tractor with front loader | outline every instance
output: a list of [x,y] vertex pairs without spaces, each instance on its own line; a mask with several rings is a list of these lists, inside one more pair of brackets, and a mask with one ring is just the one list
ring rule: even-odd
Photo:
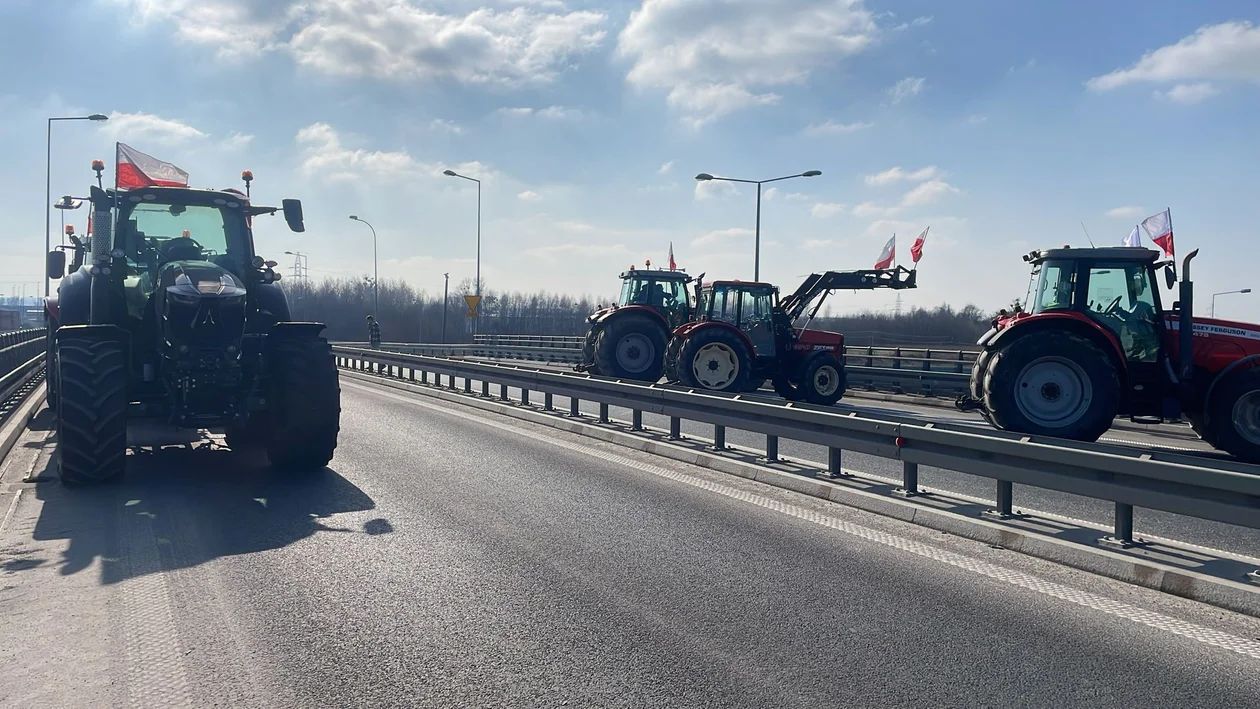
[[621,274],[622,288],[617,302],[609,307],[600,309],[588,317],[589,328],[584,342],[583,360],[575,369],[593,374],[638,381],[657,382],[661,377],[666,346],[672,330],[692,319],[693,304],[690,300],[688,286],[695,278],[682,270],[651,269],[649,263],[646,269],[631,268]]
[[[150,423],[157,429],[224,430],[229,447],[260,446],[276,469],[299,471],[321,470],[332,458],[339,430],[340,390],[334,359],[320,323],[293,322],[274,264],[255,254],[253,219],[282,211],[290,230],[304,232],[301,202],[285,199],[282,208],[251,205],[247,194],[234,189],[215,190],[160,186],[108,190],[100,185],[101,164],[96,161],[97,181],[89,193],[95,231],[87,242],[74,240],[74,272],[66,273],[66,251],[54,250],[47,258],[48,276],[60,280],[56,295],[47,300],[47,319],[50,337],[47,366],[50,398],[58,415],[59,478],[66,484],[89,484],[117,479],[123,474],[129,427]],[[243,173],[247,190],[253,174]]]
[[[808,328],[829,294],[835,290],[904,289],[917,287],[916,271],[899,267],[814,274],[808,277],[794,293],[780,300],[778,288],[765,282],[717,281],[697,285],[694,320],[675,329],[665,352],[665,379],[693,388],[731,392],[755,391],[768,379],[778,394],[786,399],[824,405],[834,404],[846,393],[843,334]],[[800,328],[794,323],[808,312],[808,318]]]
[[[1204,441],[1247,462],[1260,464],[1260,325],[1194,317],[1190,264],[1198,250],[1186,255],[1177,284],[1174,260],[1160,261],[1158,251],[1137,247],[1077,248],[1065,247],[1034,251],[1023,258],[1034,268],[1029,301],[1020,312],[1001,315],[978,343],[984,347],[973,366],[969,393],[958,400],[959,409],[978,410],[998,429],[1084,441],[1095,441],[1121,416],[1140,423],[1156,423],[1184,416]],[[1169,310],[1162,309],[1156,276],[1162,271],[1168,288],[1179,287],[1179,297]]]

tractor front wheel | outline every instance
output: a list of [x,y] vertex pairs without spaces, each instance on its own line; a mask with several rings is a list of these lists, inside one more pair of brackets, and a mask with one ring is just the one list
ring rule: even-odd
[[752,373],[752,360],[743,341],[731,331],[724,328],[711,326],[698,329],[687,337],[680,350],[678,367],[680,379],[685,385],[714,391],[743,392]]
[[1202,437],[1214,446],[1245,462],[1254,463],[1260,462],[1260,369],[1246,369],[1231,374],[1219,384],[1212,396],[1206,434]]
[[339,431],[340,393],[338,374],[329,344],[322,336],[282,336],[270,335],[267,344],[267,365],[270,377],[268,401],[266,453],[273,467],[286,471],[314,471],[324,468],[332,459]]
[[1000,429],[1033,435],[1042,435],[1084,441],[1094,441],[1110,428],[1119,408],[1120,388],[1118,375],[1107,354],[1087,338],[1068,332],[1038,332],[1019,337],[994,353],[989,359],[983,382],[985,407],[992,423]]
[[643,316],[623,317],[608,323],[599,335],[595,345],[595,364],[604,376],[648,382],[656,382],[661,378],[666,344],[666,333],[661,325]]
[[820,405],[832,405],[841,399],[846,389],[846,379],[843,366],[838,359],[828,353],[819,353],[805,362],[799,374],[797,387],[807,402]]
[[122,478],[125,468],[127,430],[128,384],[127,357],[123,343],[115,339],[83,338],[65,339],[56,345],[58,413],[57,433],[58,475],[64,485],[82,485],[108,482]]

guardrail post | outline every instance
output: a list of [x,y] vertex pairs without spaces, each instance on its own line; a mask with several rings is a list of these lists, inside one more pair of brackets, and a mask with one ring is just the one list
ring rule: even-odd
[[965,351],[959,350],[957,354],[957,363],[955,366],[955,373],[964,373]]
[[544,393],[544,410],[549,411],[553,410],[553,393]]
[[608,405],[604,403],[599,403],[599,423],[609,423],[609,409]]
[[500,397],[499,397],[501,401],[509,401],[508,388],[506,384],[500,384]]
[[776,462],[779,460],[778,449],[778,436],[768,435],[766,437],[766,460],[769,462]]
[[919,495],[924,493],[918,488],[918,463],[908,462],[903,462],[903,486],[893,491],[895,494],[906,497],[910,497]]
[[481,396],[486,398],[490,397],[489,389],[490,385],[489,381],[483,380],[481,383]]
[[1130,504],[1115,502],[1115,511],[1114,534],[1099,540],[1102,544],[1126,549],[1137,545],[1133,538],[1133,508]]
[[411,383],[416,381],[416,371],[414,367],[408,369],[408,379]]
[[465,377],[464,382],[464,394],[472,394],[472,381],[469,377]]
[[922,371],[931,371],[931,358],[932,352],[930,349],[926,349],[924,359],[922,363]]
[[669,438],[675,440],[682,439],[681,430],[681,419],[678,417],[670,417],[670,427]]
[[456,375],[453,372],[450,376],[449,384],[449,388],[453,391],[457,389]]
[[1013,484],[1009,481],[998,480],[996,483],[996,503],[995,508],[982,513],[986,516],[998,519],[1009,519],[1015,516],[1012,510],[1013,500]]
[[868,346],[866,354],[867,354],[866,362],[865,366],[869,367],[873,367],[873,347]]
[[640,410],[636,409],[632,411],[632,430],[638,431],[642,431],[642,411]]
[[832,478],[847,476],[843,471],[842,464],[842,449],[828,446],[828,467],[825,476]]
[[580,410],[579,406],[580,402],[579,399],[571,397],[570,400],[570,416],[574,418],[580,417]]
[[528,389],[522,389],[521,403],[524,405],[528,405],[530,403],[529,398],[530,393]]
[[726,427],[722,425],[714,425],[714,446],[715,450],[722,450],[726,449],[726,444],[725,440],[726,436]]

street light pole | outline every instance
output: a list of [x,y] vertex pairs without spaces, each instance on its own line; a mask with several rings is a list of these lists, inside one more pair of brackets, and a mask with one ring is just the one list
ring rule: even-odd
[[701,173],[696,176],[696,181],[722,181],[757,185],[757,203],[755,237],[754,270],[754,280],[759,282],[760,219],[761,207],[762,185],[767,183],[803,177],[814,177],[819,176],[823,173],[818,170],[810,170],[802,173],[764,180],[750,180],[733,178],[717,177],[707,173]]
[[460,178],[477,183],[477,228],[475,280],[474,286],[475,290],[474,294],[480,297],[481,293],[480,264],[481,246],[481,180],[465,176],[457,173],[452,170],[448,169],[443,172],[444,175]]
[[[54,121],[76,121],[87,120],[99,122],[108,120],[108,117],[102,114],[92,114],[87,116],[51,117],[47,119],[46,144],[46,195],[45,202],[46,222],[44,255],[51,250],[50,236],[51,222],[51,168],[51,128]],[[46,271],[44,277],[44,296],[48,297],[50,293],[50,280]]]
[[1212,294],[1210,313],[1210,317],[1215,317],[1215,300],[1218,295],[1238,294],[1250,294],[1252,289],[1248,288],[1236,290]]
[[379,279],[377,253],[377,237],[373,226],[368,222],[355,215],[350,215],[350,219],[366,224],[372,232],[373,236],[374,271],[373,280],[374,297],[373,316],[379,319]]
[[446,344],[446,335],[448,303],[449,273],[444,273],[444,292],[442,318],[442,327],[441,344]]

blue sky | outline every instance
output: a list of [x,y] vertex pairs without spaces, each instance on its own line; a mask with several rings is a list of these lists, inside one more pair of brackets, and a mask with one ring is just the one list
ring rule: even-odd
[[[1197,246],[1200,293],[1260,286],[1250,256],[1260,218],[1260,142],[1255,131],[1260,95],[1260,13],[1254,2],[954,2],[851,0],[499,0],[488,2],[397,0],[8,0],[0,5],[0,136],[6,155],[0,170],[0,294],[40,278],[45,118],[101,111],[113,117],[106,124],[66,123],[53,127],[52,194],[86,191],[92,157],[112,162],[115,139],[188,170],[194,186],[235,186],[242,168],[254,171],[256,202],[303,198],[309,230],[299,236],[266,219],[258,228],[259,251],[288,265],[287,249],[307,252],[313,277],[370,273],[371,232],[346,216],[360,214],[378,228],[381,277],[405,277],[432,294],[449,270],[454,284],[473,275],[476,194],[470,183],[441,176],[445,167],[484,178],[482,272],[488,288],[612,294],[618,271],[649,258],[663,264],[671,240],[679,265],[714,276],[752,278],[753,191],[715,183],[697,186],[696,172],[759,180],[819,168],[822,177],[784,181],[762,203],[762,278],[792,289],[811,270],[869,267],[894,231],[904,258],[915,234],[932,225],[918,291],[904,296],[905,305],[1001,306],[1024,292],[1028,273],[1019,256],[1033,247],[1084,243],[1082,220],[1097,244],[1117,244],[1139,219],[1171,206],[1180,255]],[[1232,296],[1219,302],[1219,315],[1260,321],[1260,296]],[[890,307],[891,292],[834,297],[835,310]]]

